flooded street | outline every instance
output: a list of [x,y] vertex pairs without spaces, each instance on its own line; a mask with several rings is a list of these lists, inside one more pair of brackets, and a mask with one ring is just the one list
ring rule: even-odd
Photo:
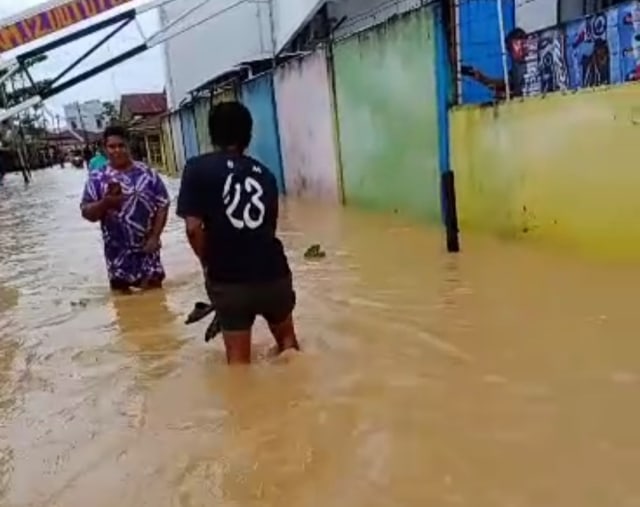
[[[464,236],[461,257],[444,255],[440,231],[358,211],[285,203],[280,227],[294,270],[299,302],[296,318],[304,354],[284,360],[269,359],[270,338],[261,324],[256,331],[255,365],[248,370],[226,368],[221,340],[206,346],[202,340],[205,324],[186,327],[182,322],[195,301],[204,297],[198,266],[184,239],[181,223],[173,217],[163,240],[168,281],[164,292],[117,298],[108,293],[98,227],[80,220],[78,204],[85,173],[71,169],[39,171],[26,189],[18,175],[9,175],[0,189],[0,507],[44,506],[77,507],[207,506],[228,507],[406,507],[431,506],[508,507],[640,507],[640,314],[638,307],[640,268],[598,264],[527,246]],[[328,258],[310,263],[302,258],[307,246],[321,242]],[[176,197],[178,182],[170,182],[171,194]]]

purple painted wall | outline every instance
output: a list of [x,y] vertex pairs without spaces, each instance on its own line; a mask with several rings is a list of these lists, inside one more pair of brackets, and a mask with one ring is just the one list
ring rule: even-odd
[[276,71],[274,81],[279,121],[285,180],[288,195],[330,202],[339,202],[339,191],[337,161],[332,103],[325,51],[318,51],[307,57],[289,62]]

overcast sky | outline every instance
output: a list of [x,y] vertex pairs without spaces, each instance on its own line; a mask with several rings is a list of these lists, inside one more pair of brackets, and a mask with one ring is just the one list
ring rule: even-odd
[[[88,100],[96,98],[102,100],[114,100],[124,93],[136,92],[161,91],[164,87],[164,70],[161,47],[152,49],[97,76],[80,84],[57,96],[50,99],[46,104],[56,113],[61,114],[63,105],[76,100]],[[89,48],[92,43],[100,39],[114,27],[110,27],[103,31],[62,47],[50,53],[48,61],[33,69],[38,77],[52,77]],[[89,57],[86,61],[69,74],[70,77],[112,57],[140,43],[142,39],[136,26],[133,22]],[[41,0],[0,0],[0,17],[4,18],[45,2]],[[158,29],[159,24],[156,10],[151,10],[139,18],[144,33],[148,36]],[[34,46],[40,45],[56,36],[38,40]],[[23,51],[33,45],[24,45],[18,51]],[[137,0],[136,5],[143,4],[147,0]],[[2,58],[10,57],[13,53],[5,53]]]

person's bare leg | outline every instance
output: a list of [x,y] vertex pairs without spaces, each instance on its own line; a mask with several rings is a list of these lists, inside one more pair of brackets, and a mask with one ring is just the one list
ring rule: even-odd
[[123,280],[115,279],[110,281],[110,285],[111,291],[115,293],[124,295],[128,295],[132,294],[132,290],[128,283]]
[[283,322],[276,324],[269,323],[269,327],[278,347],[278,352],[282,353],[288,350],[300,350],[299,344],[297,340],[293,318],[294,317],[290,314]]
[[245,331],[223,331],[223,338],[225,345],[227,360],[229,365],[240,364],[251,364],[251,330]]
[[147,278],[142,281],[140,289],[145,290],[155,290],[162,289],[163,285],[163,280],[160,278]]

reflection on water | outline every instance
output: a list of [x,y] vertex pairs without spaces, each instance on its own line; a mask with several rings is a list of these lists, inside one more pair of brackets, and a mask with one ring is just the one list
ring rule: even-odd
[[[262,325],[256,333],[259,361],[249,370],[227,369],[220,341],[205,347],[202,338],[203,326],[186,327],[181,323],[194,301],[204,298],[201,276],[176,220],[169,224],[164,255],[169,276],[166,290],[134,297],[113,297],[106,289],[98,230],[77,217],[83,171],[53,170],[37,173],[30,188],[10,174],[0,197],[0,506],[127,506],[354,507],[446,505],[525,507],[640,506],[640,488],[636,478],[640,463],[640,375],[637,304],[640,268],[597,265],[518,245],[465,236],[465,253],[456,258],[443,254],[440,233],[393,218],[287,202],[283,207],[282,233],[293,263],[299,299],[297,322],[305,354],[280,360],[269,359],[270,336]],[[302,254],[311,243],[321,243],[329,255],[324,261],[306,262]]]

